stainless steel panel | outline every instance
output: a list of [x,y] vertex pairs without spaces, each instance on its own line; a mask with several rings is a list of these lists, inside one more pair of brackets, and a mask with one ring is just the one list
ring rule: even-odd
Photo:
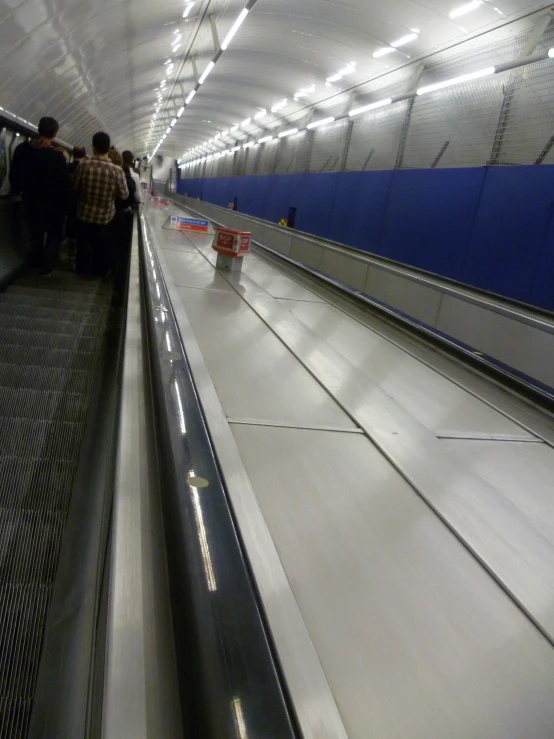
[[335,278],[343,283],[356,290],[362,291],[366,283],[368,269],[368,265],[362,261],[347,254],[341,254],[333,250],[326,249],[324,253],[320,268],[323,273]]
[[432,289],[406,278],[395,275],[388,271],[374,266],[369,266],[367,281],[362,292],[388,305],[433,327],[435,326],[442,295],[440,291]]
[[297,236],[292,239],[292,244],[290,254],[291,258],[308,265],[319,270],[323,258],[324,246],[316,243],[311,240]]
[[554,641],[554,613],[550,605],[554,600],[554,542],[537,537],[533,530],[503,498],[501,492],[477,477],[437,439],[398,404],[382,387],[378,376],[369,382],[367,375],[354,367],[271,297],[263,297],[244,282],[242,296],[352,417],[437,513],[460,537],[515,601],[520,604]]
[[547,444],[525,444],[508,441],[443,440],[446,447],[460,458],[468,470],[500,491],[505,501],[515,509],[525,521],[535,529],[537,535],[551,541],[554,530],[554,481],[553,477],[554,463],[554,450]]
[[392,739],[467,739],[474,736],[490,739],[551,739],[554,716],[554,651],[468,552],[367,439],[356,435],[233,425],[232,430],[282,562],[351,739],[386,737]]
[[318,425],[353,427],[353,423],[335,402],[299,363],[238,295],[221,292],[191,290],[186,288],[178,288],[178,292],[217,390],[222,405],[227,415],[236,417]]
[[186,252],[178,252],[171,250],[166,250],[166,260],[173,277],[175,284],[191,287],[204,289],[228,291],[232,290],[228,283],[217,273],[201,254]]
[[[279,271],[255,257],[243,265],[243,273],[253,281],[256,285],[249,285],[253,289],[257,289],[259,294],[268,294],[274,297],[312,302],[322,302],[322,298],[289,278]],[[236,281],[232,283],[236,286]]]
[[437,325],[438,329],[480,351],[550,386],[554,386],[554,335],[534,328],[524,323],[519,322],[471,303],[445,295],[440,310]]
[[178,292],[172,281],[163,250],[157,249],[167,282],[168,288],[179,325],[180,332],[187,349],[187,355],[206,416],[244,544],[263,604],[301,730],[305,739],[347,739],[343,724],[285,574],[253,491],[221,405]]
[[104,690],[103,739],[164,737],[178,739],[182,737],[181,721],[173,645],[168,635],[172,632],[159,494],[155,457],[152,451],[151,422],[143,369],[138,252],[135,242],[132,256],[121,407],[121,426],[119,435],[114,510],[106,664]]
[[291,252],[292,242],[292,234],[284,229],[274,229],[266,228],[265,231],[263,243],[282,254],[289,256]]
[[377,333],[328,303],[308,303],[293,301],[280,301],[282,305],[290,311],[356,368],[362,370],[371,382],[379,382],[383,390],[414,418],[438,435],[470,434],[475,435],[509,435],[514,438],[528,439],[533,437],[518,425]]

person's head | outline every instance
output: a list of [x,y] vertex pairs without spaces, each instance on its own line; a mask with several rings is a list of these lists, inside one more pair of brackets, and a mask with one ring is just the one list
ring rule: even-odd
[[134,166],[134,157],[133,153],[129,150],[126,150],[122,152],[122,154],[123,160],[128,167],[131,168]]
[[92,141],[93,149],[95,154],[101,156],[106,156],[110,150],[110,138],[108,134],[104,132],[99,132],[94,135]]
[[86,150],[84,146],[80,145],[74,147],[72,154],[74,160],[80,160],[85,158],[86,156]]
[[118,151],[114,149],[110,149],[109,153],[108,151],[108,156],[111,162],[116,165],[120,167],[124,166],[123,165],[123,160],[122,156]]
[[54,118],[48,117],[42,117],[39,122],[38,128],[38,132],[41,138],[47,141],[52,141],[56,138],[59,128],[58,122]]

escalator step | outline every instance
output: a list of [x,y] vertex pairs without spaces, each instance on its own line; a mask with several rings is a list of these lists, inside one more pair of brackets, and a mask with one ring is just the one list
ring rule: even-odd
[[46,619],[57,567],[99,354],[110,313],[111,285],[98,281],[82,281],[67,271],[47,280],[22,277],[0,295],[0,739],[25,739],[30,717]]

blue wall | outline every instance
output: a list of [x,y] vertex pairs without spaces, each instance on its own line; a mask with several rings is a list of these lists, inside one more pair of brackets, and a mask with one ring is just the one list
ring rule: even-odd
[[287,215],[290,205],[297,208],[296,229],[339,242],[431,272],[550,310],[554,309],[554,165],[512,167],[408,170],[277,175],[259,175],[182,180],[178,183],[178,192],[224,207],[237,196],[239,211],[274,222]]

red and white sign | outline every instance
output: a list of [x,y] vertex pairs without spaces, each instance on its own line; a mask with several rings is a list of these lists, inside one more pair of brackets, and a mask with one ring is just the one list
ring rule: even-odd
[[237,257],[243,257],[250,249],[250,245],[251,233],[238,231],[222,227],[217,227],[213,244],[213,249],[217,252],[228,256]]

